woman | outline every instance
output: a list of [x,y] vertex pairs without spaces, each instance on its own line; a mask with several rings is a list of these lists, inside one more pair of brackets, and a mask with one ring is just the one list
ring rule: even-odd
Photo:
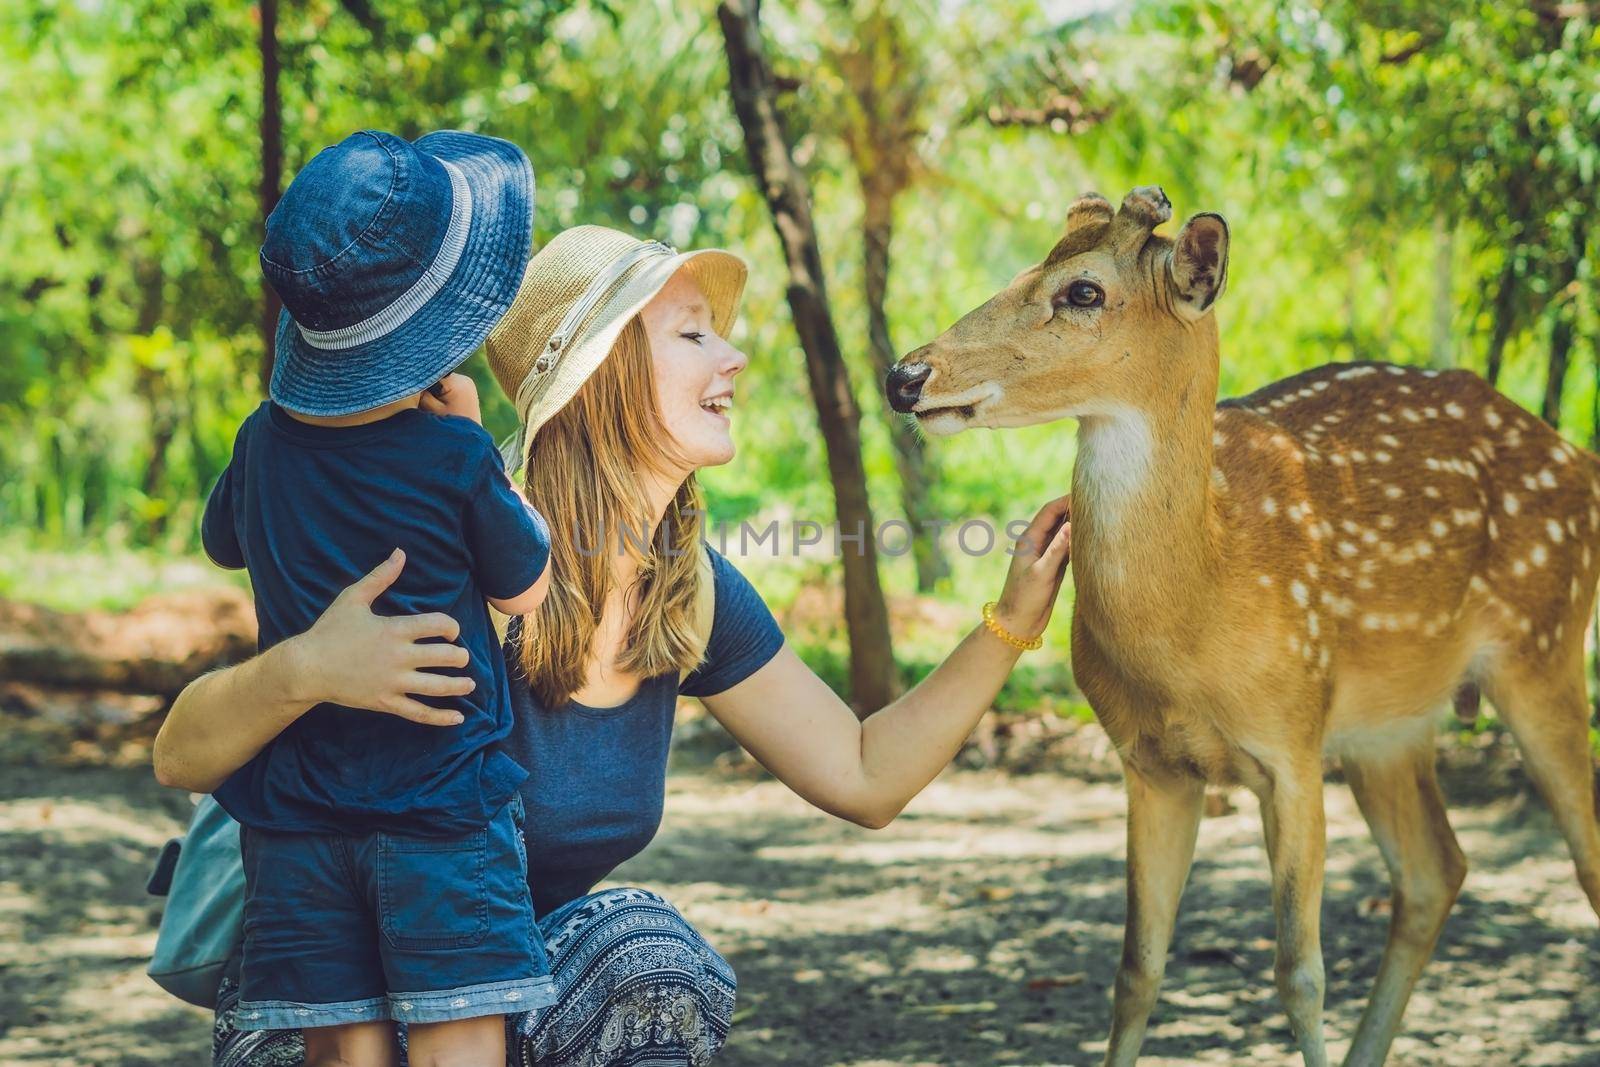
[[[953,758],[1029,642],[1048,622],[1070,550],[1066,497],[1045,505],[1019,541],[997,606],[918,687],[862,721],[793,653],[755,589],[726,558],[710,553],[714,603],[703,659],[695,635],[701,517],[695,471],[734,458],[728,411],[746,356],[726,342],[746,279],[743,261],[718,250],[684,254],[601,227],[580,227],[557,236],[530,261],[517,300],[489,339],[489,361],[522,421],[511,464],[523,463],[526,498],[551,520],[553,583],[537,615],[514,621],[503,648],[512,670],[517,723],[508,751],[531,772],[524,789],[529,880],[561,1000],[511,1020],[511,1062],[530,1065],[703,1064],[721,1047],[731,1018],[735,978],[725,961],[662,898],[638,888],[590,892],[614,867],[645,848],[660,821],[672,714],[679,694],[697,696],[735,739],[782,782],[825,812],[874,828],[887,824]],[[198,679],[179,696],[155,744],[156,775],[166,784],[208,792],[304,711],[324,700],[442,726],[446,714],[413,698],[457,694],[460,680],[426,672],[460,662],[452,622],[444,617],[379,617],[370,607],[404,564],[399,552],[340,596],[312,628],[245,663]],[[231,1029],[226,1008],[218,1013],[218,1063],[297,1063],[295,1034],[243,1035]],[[476,418],[478,401],[467,378],[455,376],[438,409]]]

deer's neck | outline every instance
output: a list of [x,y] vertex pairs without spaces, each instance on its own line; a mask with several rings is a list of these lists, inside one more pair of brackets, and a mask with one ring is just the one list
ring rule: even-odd
[[1211,478],[1216,373],[1201,369],[1187,387],[1166,393],[1170,407],[1109,406],[1081,417],[1073,482],[1073,569],[1079,609],[1090,628],[1114,644],[1126,646],[1157,642],[1186,631],[1202,618],[1219,582],[1222,535]]

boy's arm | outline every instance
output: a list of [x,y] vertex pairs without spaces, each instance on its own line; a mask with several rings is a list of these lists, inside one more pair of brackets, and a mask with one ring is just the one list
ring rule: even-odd
[[549,530],[543,517],[517,493],[506,475],[499,455],[485,436],[485,448],[479,462],[479,476],[466,508],[465,536],[475,576],[489,604],[506,615],[527,615],[538,609],[548,589]]
[[213,487],[205,505],[201,522],[201,535],[202,547],[210,559],[219,566],[228,569],[241,569],[246,565],[235,527],[232,494],[234,478],[234,466],[231,460]]

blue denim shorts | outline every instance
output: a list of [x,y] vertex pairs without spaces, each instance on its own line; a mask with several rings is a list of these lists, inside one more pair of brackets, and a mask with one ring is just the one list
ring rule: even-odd
[[517,795],[482,829],[457,837],[427,838],[378,833],[353,835],[268,832],[243,828],[241,839],[246,878],[243,961],[237,1026],[243,1030],[291,1029],[384,1020],[429,1023],[524,1011],[552,1003],[556,997],[544,944],[535,922],[526,875],[522,800]]

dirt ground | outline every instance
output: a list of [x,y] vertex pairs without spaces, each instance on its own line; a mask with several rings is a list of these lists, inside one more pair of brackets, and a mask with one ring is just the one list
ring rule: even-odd
[[[1118,956],[1122,911],[1122,800],[1118,786],[1047,775],[1007,776],[991,771],[950,771],[886,831],[868,832],[820,815],[777,784],[737,769],[675,774],[661,836],[615,880],[654,887],[675,902],[729,958],[741,978],[736,1026],[721,1062],[731,1067],[1090,1064],[1103,1052],[1109,987]],[[158,911],[141,887],[153,850],[179,828],[188,800],[158,788],[144,769],[0,767],[0,1064],[105,1065],[202,1064],[206,1060],[208,1017],[165,996],[142,975]],[[1600,934],[1542,805],[1512,795],[1453,807],[1453,818],[1473,868],[1437,955],[1414,996],[1392,1064],[1600,1064]],[[1297,1063],[1271,989],[1271,921],[1258,821],[1249,795],[1237,794],[1235,812],[1206,820],[1165,986],[1145,1051],[1151,1063]],[[1329,785],[1329,874],[1324,926],[1330,1039],[1342,1053],[1374,975],[1384,938],[1385,873],[1346,788]]]

